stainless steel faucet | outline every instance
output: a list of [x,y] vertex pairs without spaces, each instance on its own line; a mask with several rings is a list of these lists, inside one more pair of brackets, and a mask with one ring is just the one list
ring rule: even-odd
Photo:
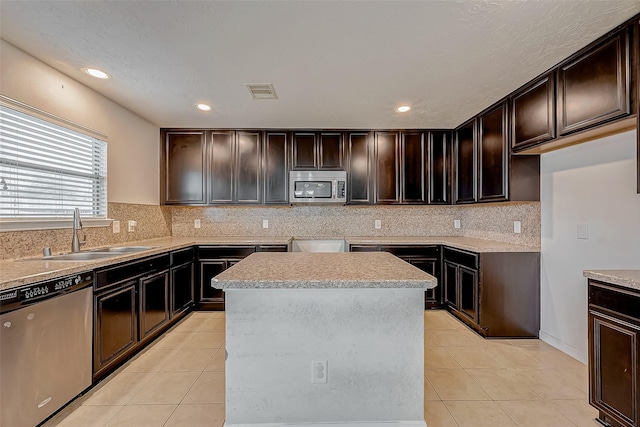
[[84,235],[83,240],[79,242],[78,231],[82,229],[82,223],[79,208],[75,208],[74,212],[73,223],[73,231],[72,244],[71,251],[75,253],[76,252],[80,252],[80,247],[86,243],[86,235]]

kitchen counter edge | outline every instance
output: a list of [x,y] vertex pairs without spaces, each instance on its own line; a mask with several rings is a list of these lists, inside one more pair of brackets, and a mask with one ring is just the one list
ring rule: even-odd
[[640,270],[585,270],[582,275],[586,278],[619,286],[640,291]]

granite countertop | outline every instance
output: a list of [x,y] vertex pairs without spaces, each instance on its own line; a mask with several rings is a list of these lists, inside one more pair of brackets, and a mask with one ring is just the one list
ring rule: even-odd
[[416,237],[399,236],[395,237],[344,237],[348,244],[355,245],[373,244],[380,245],[397,245],[401,244],[416,245],[444,245],[453,247],[478,253],[499,252],[541,252],[539,247],[519,245],[509,243],[466,237],[450,237],[444,236],[422,237]]
[[120,254],[111,257],[94,260],[72,261],[53,261],[30,259],[0,261],[0,291],[12,288],[94,269],[150,256],[195,245],[272,245],[289,244],[292,237],[172,237],[151,239],[124,243],[115,246],[152,246],[152,249],[132,253]]
[[339,289],[348,288],[408,288],[427,289],[435,287],[437,283],[436,278],[386,252],[344,253],[318,253],[290,252],[288,253],[254,253],[212,279],[212,286],[219,289],[228,289],[321,288]]
[[585,270],[582,275],[587,278],[620,286],[636,290],[640,290],[640,270]]
[[[122,243],[116,246],[153,246],[152,249],[89,261],[78,261],[14,260],[0,261],[0,291],[45,280],[49,280],[64,276],[150,256],[195,245],[271,245],[290,244],[293,238],[289,236],[261,237],[235,237],[212,236],[208,237],[167,237]],[[325,239],[344,239],[349,244],[418,245],[425,244],[445,245],[478,253],[487,252],[539,252],[539,248],[465,237],[367,237],[301,237],[294,237],[298,239],[320,238]]]

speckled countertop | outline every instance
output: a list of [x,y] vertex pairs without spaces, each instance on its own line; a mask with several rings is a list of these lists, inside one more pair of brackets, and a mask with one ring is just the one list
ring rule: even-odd
[[[24,261],[20,260],[0,261],[0,290],[4,290],[41,281],[54,279],[63,276],[145,257],[195,245],[230,245],[289,244],[293,238],[289,236],[261,237],[172,237],[152,239],[126,243],[126,246],[153,246],[152,249],[89,261],[57,261],[35,260]],[[358,244],[415,245],[426,244],[445,245],[478,253],[487,252],[539,252],[539,248],[465,237],[344,237],[332,236],[331,238],[323,237],[313,237],[325,239],[343,239],[353,245]],[[309,239],[309,237],[294,237],[301,239]]]
[[181,238],[163,238],[151,239],[134,242],[128,242],[124,245],[116,246],[152,246],[152,249],[89,261],[51,261],[31,259],[26,260],[0,261],[0,291],[16,287],[59,277],[145,257],[195,245],[255,245],[290,244],[291,237],[209,237],[203,238],[183,237]]
[[384,245],[397,245],[401,244],[414,245],[426,245],[430,244],[439,245],[444,245],[453,247],[478,253],[489,252],[540,252],[540,247],[518,245],[502,242],[466,237],[448,237],[444,236],[436,237],[400,237],[344,237],[348,244],[355,245],[375,244]]
[[640,270],[585,270],[582,275],[587,278],[620,286],[636,290],[640,290]]
[[212,286],[221,289],[320,288],[340,289],[345,288],[411,288],[426,289],[435,287],[437,283],[436,278],[386,252],[350,253],[320,253],[291,252],[287,253],[253,253],[212,280]]

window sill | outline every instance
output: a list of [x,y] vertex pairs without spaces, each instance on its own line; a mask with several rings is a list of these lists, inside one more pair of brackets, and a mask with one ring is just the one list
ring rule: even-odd
[[[26,231],[73,228],[73,219],[63,218],[61,219],[12,219],[0,220],[0,232],[19,231]],[[103,227],[107,227],[111,225],[112,219],[96,219],[91,218],[87,219],[82,219],[83,228]]]

